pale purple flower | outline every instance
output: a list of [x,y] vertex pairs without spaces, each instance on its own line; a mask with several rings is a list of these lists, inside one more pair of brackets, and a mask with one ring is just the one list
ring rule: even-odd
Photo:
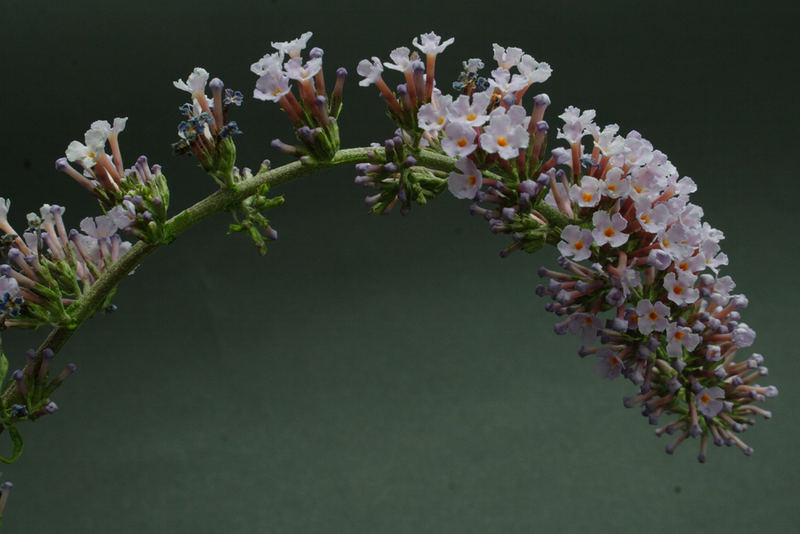
[[473,94],[470,101],[470,97],[466,95],[460,95],[449,107],[447,111],[448,120],[455,121],[460,121],[475,127],[483,126],[489,119],[489,115],[485,113],[488,105],[491,99],[491,90]]
[[593,342],[597,335],[598,330],[603,326],[600,320],[596,315],[588,313],[574,313],[570,316],[569,325],[569,329],[572,334],[580,334],[582,337],[582,344],[589,344]]
[[426,131],[437,131],[443,128],[447,120],[448,111],[452,102],[452,96],[448,95],[438,95],[434,92],[433,102],[421,106],[418,112],[418,123],[421,128]]
[[706,346],[705,357],[706,361],[717,361],[721,359],[722,354],[721,347],[718,345],[710,344]]
[[518,155],[520,149],[527,148],[529,141],[529,134],[522,125],[512,125],[512,117],[506,114],[498,114],[492,116],[490,123],[484,128],[484,132],[480,136],[480,144],[482,149],[488,153],[497,153],[502,159],[512,159]]
[[277,77],[271,73],[263,74],[257,81],[253,94],[254,98],[264,101],[278,102],[282,98],[290,91],[289,78],[286,74],[282,73]]
[[412,40],[412,44],[416,47],[423,53],[427,55],[436,55],[442,52],[448,46],[454,42],[454,38],[451,38],[440,44],[441,37],[432,32],[420,34],[419,41],[416,37]]
[[683,348],[690,352],[696,348],[700,341],[700,336],[687,327],[680,326],[675,323],[669,323],[667,330],[667,354],[672,357],[681,357]]
[[359,82],[359,85],[365,87],[376,83],[376,81],[380,78],[383,71],[383,67],[379,58],[373,55],[371,63],[367,58],[360,61],[357,67],[357,73],[365,78]]
[[411,58],[409,48],[405,47],[397,47],[390,53],[390,57],[395,63],[384,62],[384,67],[401,72],[409,72],[413,67],[413,63],[416,58]]
[[570,189],[570,198],[581,207],[594,207],[600,202],[601,196],[601,181],[595,178],[588,176],[583,176],[579,185],[574,183]]
[[538,62],[531,56],[525,53],[519,60],[516,66],[520,73],[520,77],[525,80],[526,86],[534,83],[546,81],[552,74],[552,69],[548,63],[542,62]]
[[291,58],[299,57],[302,50],[306,47],[309,40],[313,34],[311,31],[303,33],[299,38],[284,42],[272,42],[271,45],[282,54],[288,55]]
[[565,122],[563,130],[559,129],[557,137],[565,139],[572,145],[579,143],[581,138],[588,133],[587,128],[589,127],[596,115],[596,110],[586,110],[581,113],[580,109],[570,105],[559,117]]
[[693,287],[693,281],[682,272],[676,276],[674,272],[668,272],[664,279],[664,287],[668,292],[668,299],[680,306],[682,306],[693,303],[699,298],[699,290]]
[[482,173],[469,158],[464,157],[458,160],[455,165],[460,172],[451,172],[448,178],[448,189],[456,198],[467,199],[474,198],[482,184]]
[[250,70],[259,77],[264,75],[270,73],[277,77],[282,73],[283,54],[280,52],[274,52],[276,53],[267,54],[251,65]]
[[719,387],[716,386],[711,388],[704,388],[696,394],[696,404],[699,412],[709,418],[715,417],[722,411],[723,405],[723,401],[719,399],[725,399],[725,392]]
[[109,216],[101,215],[93,219],[90,217],[84,218],[80,223],[80,228],[87,235],[96,239],[108,238],[115,233],[118,228],[113,219]]
[[322,59],[320,58],[311,59],[304,64],[301,58],[297,57],[289,60],[285,65],[286,74],[291,79],[303,82],[311,80],[322,68]]
[[494,58],[497,61],[498,67],[507,71],[518,65],[523,54],[523,50],[516,47],[511,47],[505,48],[495,43],[493,44]]
[[612,167],[605,174],[604,180],[602,181],[601,190],[603,196],[614,198],[624,198],[628,196],[631,188],[630,180],[619,167]]
[[595,372],[602,378],[614,379],[619,376],[624,368],[624,363],[619,357],[617,353],[607,348],[601,348],[595,355],[600,359],[595,365]]
[[450,122],[445,129],[446,137],[442,140],[441,145],[444,152],[452,157],[465,157],[472,153],[477,147],[475,140],[477,134],[474,128],[463,122],[457,121],[455,122]]
[[597,245],[601,246],[607,243],[615,248],[620,246],[628,241],[629,235],[623,232],[628,224],[627,220],[618,213],[614,213],[612,218],[608,212],[600,210],[595,212],[592,219],[594,227],[592,233],[594,240]]
[[649,334],[654,331],[660,332],[665,330],[669,323],[668,318],[670,315],[670,308],[658,300],[655,304],[646,299],[638,300],[636,309],[637,321],[637,327],[640,333],[645,334]]
[[563,230],[561,236],[561,240],[556,247],[564,257],[571,257],[576,261],[580,261],[591,257],[591,251],[590,247],[593,242],[593,238],[590,230],[581,228],[575,225],[568,225]]

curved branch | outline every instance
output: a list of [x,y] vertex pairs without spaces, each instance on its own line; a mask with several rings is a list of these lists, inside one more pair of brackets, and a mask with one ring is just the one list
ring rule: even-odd
[[[61,327],[54,328],[37,350],[33,372],[38,373],[42,358],[42,350],[49,348],[57,353],[81,324],[93,314],[124,277],[132,271],[146,258],[163,245],[172,241],[180,234],[201,221],[219,212],[228,210],[234,205],[257,192],[259,187],[266,184],[271,188],[324,169],[371,161],[383,161],[385,157],[384,149],[379,147],[362,147],[339,150],[330,161],[307,164],[295,162],[259,173],[248,179],[237,184],[235,189],[220,189],[176,215],[165,223],[165,240],[158,243],[137,242],[130,250],[104,272],[98,279],[81,297],[70,312],[77,326],[73,328]],[[454,168],[456,160],[423,148],[416,157],[420,165],[438,170],[448,171]],[[12,382],[0,397],[5,406],[22,399],[17,390],[16,382]]]

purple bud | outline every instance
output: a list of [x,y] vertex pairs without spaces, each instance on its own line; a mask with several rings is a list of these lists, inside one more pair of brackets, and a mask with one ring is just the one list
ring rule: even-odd
[[524,180],[517,186],[517,190],[522,193],[526,193],[531,196],[534,196],[538,194],[540,187],[537,183],[529,179]]
[[508,207],[502,209],[502,217],[509,221],[513,221],[516,214],[516,212],[514,208]]
[[672,366],[676,371],[680,373],[684,370],[687,365],[688,364],[684,361],[680,359],[676,359],[672,364]]
[[55,166],[56,170],[61,171],[62,171],[70,166],[70,165],[66,157],[61,157],[55,161]]
[[312,59],[322,58],[324,54],[324,50],[318,47],[313,47],[309,52],[309,57]]
[[339,78],[343,78],[347,76],[348,72],[345,67],[339,67],[336,71],[337,77]]
[[214,93],[221,93],[224,87],[224,84],[222,80],[216,77],[208,83],[210,90]]
[[733,296],[732,300],[733,308],[736,310],[747,308],[749,302],[746,296],[742,294]]
[[394,162],[388,162],[383,166],[383,170],[388,173],[395,173],[399,170],[397,166]]
[[408,156],[404,161],[403,163],[404,167],[411,167],[417,164],[417,159],[412,156]]
[[698,280],[701,285],[711,286],[714,284],[715,280],[714,276],[709,274],[701,274]]
[[549,126],[547,122],[543,120],[542,121],[538,121],[535,123],[537,134],[543,135],[549,132]]
[[552,103],[549,97],[546,93],[536,94],[533,98],[534,105],[539,106],[548,106]]
[[668,253],[661,249],[653,249],[649,252],[647,260],[647,264],[652,266],[659,270],[665,270],[669,267],[672,262],[672,258]]

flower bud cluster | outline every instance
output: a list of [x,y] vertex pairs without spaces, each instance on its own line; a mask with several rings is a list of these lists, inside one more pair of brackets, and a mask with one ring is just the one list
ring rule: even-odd
[[[124,169],[117,135],[124,129],[128,118],[115,118],[112,127],[107,121],[99,120],[94,122],[85,134],[85,144],[75,141],[71,142],[66,151],[66,157],[56,160],[56,169],[69,175],[98,198],[107,214],[114,220],[117,227],[144,241],[154,242],[162,238],[164,224],[166,220],[169,201],[169,189],[160,165],[149,166],[146,156],[140,156],[132,168]],[[83,167],[83,175],[68,163],[77,162]],[[111,146],[112,156],[105,154],[106,142]]]
[[[377,189],[376,193],[365,197],[365,203],[369,206],[372,213],[388,213],[399,204],[401,213],[405,215],[409,212],[412,202],[425,205],[428,200],[440,194],[446,187],[446,173],[431,170],[417,165],[417,161],[405,140],[400,137],[401,130],[398,130],[398,135],[384,142],[385,156],[382,162],[378,162],[374,152],[368,154],[373,161],[356,165],[357,175],[354,182],[368,188]],[[376,149],[381,145],[374,144]]]
[[0,265],[0,323],[3,327],[35,327],[45,324],[68,327],[72,321],[68,308],[115,262],[131,247],[131,243],[122,240],[117,231],[131,226],[135,220],[134,216],[124,215],[114,209],[107,215],[83,219],[80,224],[81,232],[75,229],[67,230],[62,217],[66,209],[57,205],[43,205],[38,213],[28,213],[28,229],[20,236],[8,222],[9,200],[0,198],[0,230],[5,234],[9,245],[6,251],[6,263]]
[[[197,158],[201,167],[215,179],[222,187],[229,187],[232,182],[231,172],[236,160],[236,149],[232,139],[233,135],[242,133],[236,122],[228,120],[228,111],[231,105],[241,106],[243,99],[243,93],[224,88],[224,83],[217,77],[208,82],[209,73],[201,67],[196,67],[185,82],[181,79],[172,83],[177,88],[191,94],[191,101],[178,107],[185,118],[178,126],[179,141],[173,144],[174,151],[179,154],[192,152]],[[212,97],[206,96],[206,84],[211,89]]]
[[[258,76],[254,93],[256,99],[278,103],[294,125],[298,145],[291,145],[276,139],[271,143],[273,147],[283,152],[297,157],[304,163],[330,160],[340,147],[340,142],[337,118],[341,110],[343,85],[347,72],[344,68],[338,68],[336,81],[330,100],[327,94],[323,71],[323,49],[316,47],[310,50],[308,60],[304,61],[301,55],[313,33],[308,31],[292,41],[270,43],[276,52],[266,54],[259,60],[251,65],[251,71]],[[297,83],[299,99],[293,93],[290,79]]]
[[[261,213],[273,207],[283,205],[285,201],[284,196],[270,197],[266,196],[269,190],[268,183],[263,183],[255,194],[245,198],[235,208],[231,210],[235,223],[230,225],[228,234],[239,232],[247,234],[256,246],[261,255],[265,255],[267,250],[266,242],[278,240],[278,231],[271,227],[269,220]],[[234,185],[253,178],[252,170],[248,168],[240,169],[233,167]],[[264,160],[259,170],[259,174],[268,171],[270,164],[269,160]]]
[[[0,424],[4,428],[8,428],[21,421],[34,420],[45,415],[55,413],[59,407],[50,398],[54,391],[59,388],[68,377],[77,370],[77,366],[73,363],[68,364],[58,375],[51,374],[51,363],[55,355],[53,350],[46,348],[37,356],[35,349],[29,349],[26,353],[26,366],[22,369],[17,369],[11,373],[11,380],[16,383],[16,389],[13,397],[7,400],[0,398]],[[0,351],[0,378],[5,377],[8,369],[8,362],[4,354]],[[37,359],[39,364],[37,368]]]

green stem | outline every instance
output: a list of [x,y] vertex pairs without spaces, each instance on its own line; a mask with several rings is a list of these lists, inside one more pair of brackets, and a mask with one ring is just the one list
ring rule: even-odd
[[[96,282],[83,294],[70,311],[75,324],[73,328],[62,327],[54,328],[38,349],[34,363],[34,373],[38,373],[41,362],[41,353],[47,347],[57,353],[81,324],[93,313],[116,287],[120,281],[150,255],[163,245],[172,241],[179,235],[206,218],[219,212],[228,210],[255,193],[261,185],[266,184],[271,188],[324,169],[371,161],[382,162],[385,157],[384,148],[363,147],[339,150],[330,161],[303,164],[296,162],[259,173],[251,178],[237,184],[235,189],[220,189],[166,221],[164,241],[156,243],[137,242],[129,251],[100,276]],[[438,170],[453,171],[456,160],[447,156],[423,149],[416,157],[419,165]],[[6,406],[21,399],[13,380],[0,397]],[[369,159],[368,153],[374,153],[375,159]]]

